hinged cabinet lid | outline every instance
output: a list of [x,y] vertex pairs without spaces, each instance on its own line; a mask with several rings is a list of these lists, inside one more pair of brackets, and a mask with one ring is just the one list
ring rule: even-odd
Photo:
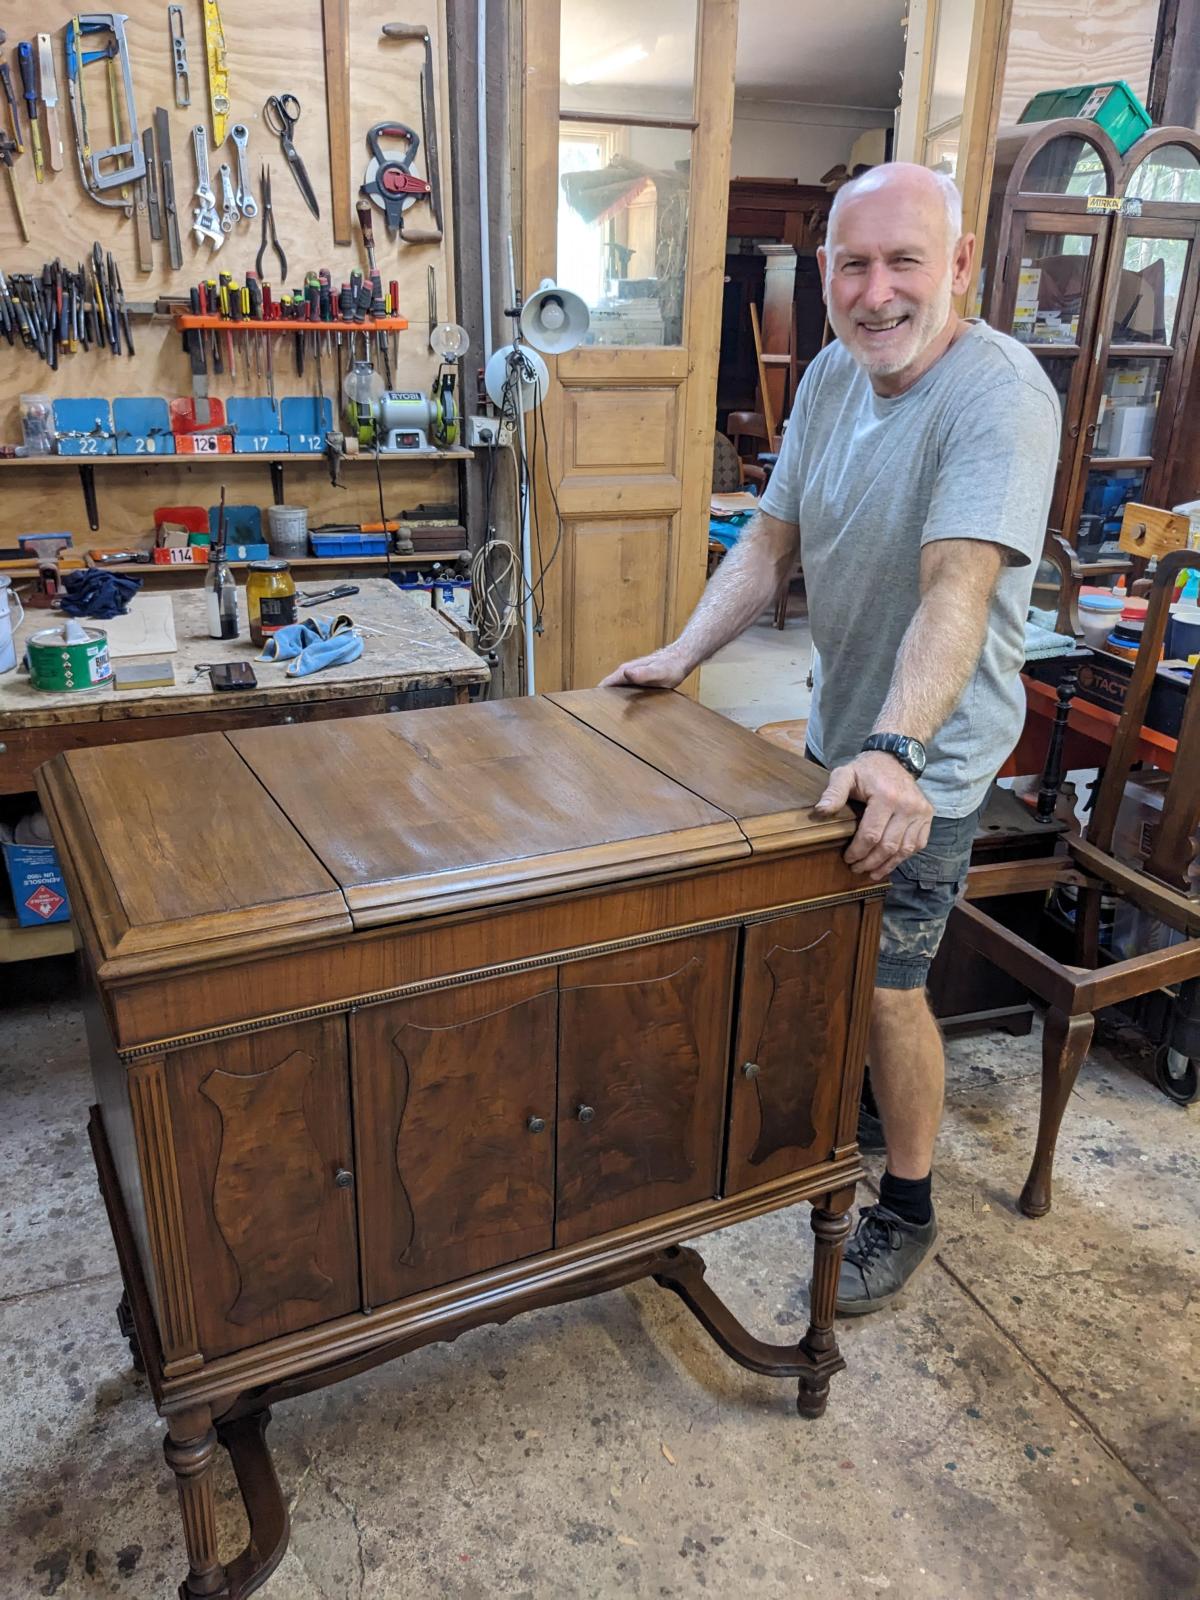
[[227,959],[352,930],[715,864],[759,852],[849,837],[852,818],[811,819],[822,778],[810,766],[675,693],[611,689],[161,740],[74,752],[42,768],[40,784],[88,928],[109,975],[135,975],[209,959]]
[[750,853],[744,833],[726,812],[544,697],[233,733],[229,740],[341,887],[356,927],[385,923],[679,869]]
[[147,972],[180,965],[188,953],[209,957],[250,952],[294,943],[301,931],[313,936],[351,928],[341,889],[222,734],[214,733],[72,751],[39,769],[39,790],[68,873],[73,914],[92,929],[98,959],[110,975]]

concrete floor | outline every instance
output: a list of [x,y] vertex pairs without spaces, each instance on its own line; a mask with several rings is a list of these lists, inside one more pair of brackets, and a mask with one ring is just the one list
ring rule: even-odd
[[[846,1363],[821,1422],[797,1418],[790,1385],[749,1376],[723,1358],[675,1299],[647,1284],[479,1331],[277,1410],[270,1434],[292,1513],[292,1545],[263,1600],[462,1600],[693,1597],[952,1600],[1193,1600],[1200,1595],[1200,1445],[1196,1429],[1200,1222],[1199,1107],[1176,1108],[1106,1047],[1093,1051],[1064,1122],[1053,1213],[1034,1224],[1013,1209],[1034,1140],[1039,1067],[1037,1037],[980,1036],[950,1043],[947,1115],[935,1172],[942,1237],[936,1261],[894,1310],[839,1327]],[[185,1566],[173,1483],[161,1457],[162,1428],[115,1327],[119,1285],[84,1134],[89,1085],[83,1031],[66,964],[0,969],[0,1353],[0,1600],[118,1595],[170,1600]],[[712,1282],[759,1335],[783,1341],[803,1330],[810,1242],[805,1206],[705,1240]],[[753,722],[777,715],[762,684],[708,670],[704,698],[720,689]],[[230,1554],[241,1542],[232,1474],[222,1462],[223,1533]],[[766,639],[766,649],[805,652],[799,626]]]

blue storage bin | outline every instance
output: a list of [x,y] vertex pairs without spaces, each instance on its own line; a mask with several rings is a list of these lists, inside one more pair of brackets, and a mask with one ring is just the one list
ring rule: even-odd
[[364,555],[387,555],[387,534],[325,533],[313,529],[310,533],[310,543],[315,557],[340,557]]

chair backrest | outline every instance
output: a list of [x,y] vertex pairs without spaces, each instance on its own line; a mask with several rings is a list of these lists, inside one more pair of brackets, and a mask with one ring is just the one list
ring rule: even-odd
[[[1136,752],[1160,659],[1178,574],[1187,567],[1200,565],[1198,553],[1178,549],[1158,559],[1142,638],[1125,701],[1099,786],[1087,834],[1089,843],[1110,855],[1121,801]],[[1172,772],[1165,795],[1162,819],[1146,869],[1148,875],[1200,899],[1200,694],[1196,672],[1187,691]]]
[[731,440],[718,430],[715,434],[712,480],[711,488],[713,493],[731,493],[741,489],[743,481],[740,458]]

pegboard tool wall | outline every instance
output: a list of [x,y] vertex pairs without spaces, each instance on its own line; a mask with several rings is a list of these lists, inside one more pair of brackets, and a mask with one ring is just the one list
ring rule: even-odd
[[[257,202],[261,164],[270,165],[277,232],[287,258],[290,282],[279,284],[276,257],[268,248],[263,272],[275,295],[302,285],[306,271],[329,267],[335,289],[367,265],[354,207],[368,158],[367,130],[395,118],[421,132],[422,43],[383,39],[382,24],[400,21],[429,26],[433,41],[444,237],[441,243],[408,245],[389,238],[381,211],[374,209],[376,258],[384,286],[396,279],[408,330],[400,334],[395,387],[428,389],[438,363],[428,349],[427,267],[435,267],[440,317],[453,319],[451,171],[444,25],[438,0],[349,0],[352,246],[334,246],[321,8],[317,0],[219,0],[228,57],[230,126],[242,121],[249,130],[248,165]],[[64,29],[75,10],[42,0],[17,0],[4,9],[5,45],[21,112],[24,152],[13,163],[31,238],[23,242],[5,177],[0,179],[0,266],[6,273],[37,271],[56,256],[74,271],[97,240],[115,255],[128,303],[185,295],[194,284],[225,271],[242,283],[259,250],[262,216],[239,222],[216,253],[191,233],[196,177],[191,131],[198,122],[209,126],[209,161],[214,184],[222,160],[237,168],[232,140],[213,150],[201,0],[182,0],[190,69],[191,105],[176,108],[166,0],[127,0],[126,26],[139,136],[160,105],[168,110],[183,267],[172,272],[165,238],[153,243],[155,269],[140,273],[133,217],[95,203],[82,189],[66,89]],[[105,464],[96,473],[101,532],[89,532],[73,463],[0,471],[0,540],[40,528],[71,531],[83,547],[146,539],[155,505],[215,502],[221,469],[213,462],[193,467],[180,458],[172,465]],[[133,318],[134,357],[82,350],[61,356],[57,372],[24,347],[0,341],[0,438],[20,442],[19,394],[190,397],[192,371],[179,334],[169,321]],[[15,46],[48,30],[54,41],[64,153],[63,168],[37,185]],[[309,504],[311,521],[373,519],[379,514],[374,471],[364,463],[343,472],[344,490],[334,490],[321,463],[293,463],[286,473],[288,502]],[[422,499],[456,497],[458,469],[451,462],[386,462],[383,469],[389,515]],[[293,137],[315,189],[322,216],[313,219],[262,111],[268,96],[295,93],[303,109]],[[97,62],[83,72],[92,145],[107,143],[111,125],[105,69]],[[226,478],[232,501],[271,503],[266,461],[232,465]],[[290,338],[275,335],[276,395],[312,393],[312,358],[297,379]],[[265,380],[247,379],[239,347],[238,379],[209,373],[209,393],[214,398],[265,392]],[[414,227],[432,227],[428,202],[411,209]],[[473,350],[463,363],[464,382],[474,391]],[[334,394],[330,361],[324,360],[326,395]],[[424,143],[412,171],[426,174]]]

